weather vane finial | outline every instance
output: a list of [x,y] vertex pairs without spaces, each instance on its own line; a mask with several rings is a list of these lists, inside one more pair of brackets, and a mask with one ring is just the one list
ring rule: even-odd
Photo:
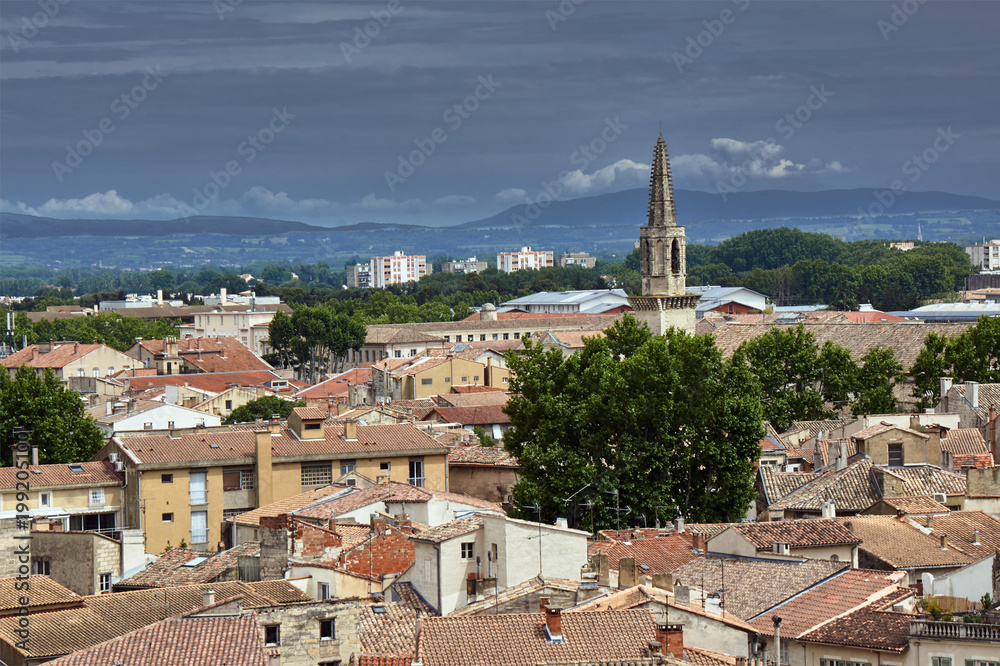
[[659,121],[659,134],[661,138],[662,136],[662,121]]

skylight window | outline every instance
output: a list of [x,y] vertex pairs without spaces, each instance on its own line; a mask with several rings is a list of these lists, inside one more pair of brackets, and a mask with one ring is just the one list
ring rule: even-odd
[[207,557],[200,556],[196,557],[182,565],[184,567],[195,567],[208,559]]
[[84,472],[84,469],[81,464],[70,464],[69,467],[70,471],[76,473],[80,473]]

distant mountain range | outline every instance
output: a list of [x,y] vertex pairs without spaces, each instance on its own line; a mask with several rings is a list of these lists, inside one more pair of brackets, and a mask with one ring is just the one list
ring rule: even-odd
[[[291,221],[262,218],[203,216],[164,221],[132,220],[57,219],[4,212],[0,216],[0,239],[66,238],[83,236],[128,238],[206,235],[264,236],[289,233],[329,233],[332,228]],[[877,201],[875,188],[805,192],[775,190],[731,193],[725,200],[718,194],[698,191],[680,190],[675,192],[679,222],[685,226],[705,222],[815,219],[833,217],[856,217],[860,208],[866,210]],[[609,194],[554,202],[535,211],[524,204],[514,206],[491,217],[456,225],[455,229],[474,230],[543,227],[574,227],[641,226],[644,222],[648,193],[644,187]],[[1000,210],[1000,201],[941,192],[911,192],[898,197],[886,214],[895,215],[947,211]],[[430,228],[417,225],[384,224],[367,222],[334,228],[339,232],[370,232],[382,230],[413,231]]]

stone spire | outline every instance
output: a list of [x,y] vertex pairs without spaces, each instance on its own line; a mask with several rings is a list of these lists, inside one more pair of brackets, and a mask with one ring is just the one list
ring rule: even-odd
[[655,145],[651,173],[650,200],[648,211],[648,221],[647,226],[676,226],[676,216],[669,159],[666,146],[661,133]]

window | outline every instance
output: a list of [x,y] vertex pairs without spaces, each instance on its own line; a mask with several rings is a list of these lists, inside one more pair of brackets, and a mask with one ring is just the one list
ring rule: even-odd
[[509,333],[504,333],[503,336],[503,340],[509,340]]
[[464,383],[468,381],[468,376],[463,376],[461,379],[462,382]]
[[332,467],[330,463],[303,463],[301,469],[301,482],[303,486],[328,485],[332,482]]
[[250,490],[254,488],[254,471],[251,469],[237,470],[223,470],[223,491],[229,491]]
[[832,554],[830,557],[830,561],[834,562],[838,562],[839,560],[839,556],[836,554]]
[[335,638],[335,627],[334,620],[330,619],[320,621],[320,636],[321,640],[331,640]]
[[384,462],[380,462],[380,471],[383,472],[389,472],[391,469],[391,462],[389,461],[382,461]]
[[481,334],[480,337],[480,341],[486,341],[487,337],[486,338],[486,334]]
[[356,471],[356,460],[342,460],[340,463],[340,475],[342,476]]
[[165,474],[161,474],[161,483],[165,483],[164,484],[173,482],[173,474],[171,473],[163,473]]
[[419,458],[420,459],[411,459],[409,462],[409,472],[408,483],[418,487],[423,487],[425,482],[423,459]]
[[460,544],[461,546],[461,555],[462,559],[473,559],[473,550],[474,542],[465,542]]
[[[169,428],[167,429],[175,429],[175,422],[173,421],[168,421],[167,427]],[[169,475],[164,475],[167,476],[171,476]]]
[[207,504],[207,471],[192,471],[190,477],[190,504]]
[[400,358],[402,357],[402,353],[401,350],[395,350],[394,353],[394,357],[396,358]]
[[789,654],[788,649],[789,641],[785,640],[781,642],[780,656],[780,660],[782,664],[789,664]]
[[92,369],[92,376],[95,377],[100,377],[100,370],[97,366]]
[[329,583],[317,583],[317,598],[321,600],[330,599],[329,587]]
[[445,342],[449,342],[451,341],[450,338],[452,336],[444,336],[444,340]]
[[39,507],[51,507],[51,494],[47,492],[43,492],[39,494]]
[[175,515],[171,512],[169,513],[162,513],[162,522],[166,523],[173,522],[174,516]]
[[903,447],[902,443],[896,444],[889,443],[888,446],[888,465],[891,467],[902,467],[904,464]]
[[111,573],[101,573],[99,581],[99,591],[102,593],[111,591],[112,577]]
[[85,369],[83,368],[78,368],[77,372],[77,376],[80,377],[84,377],[85,375]]
[[491,335],[493,340],[498,340],[498,334],[495,333]]
[[508,377],[503,377],[501,382],[505,384],[508,383]]
[[109,376],[114,374],[114,367],[109,365],[107,373]]
[[476,375],[477,376],[473,376],[473,380],[474,382],[478,382],[480,380],[480,376]]
[[432,385],[434,379],[430,378],[422,378],[421,381],[421,385]]
[[952,659],[949,657],[931,657],[931,666],[952,666]]
[[151,422],[145,422],[143,428],[145,430],[153,430],[153,423]]
[[233,408],[232,404],[232,400],[225,400],[225,409],[228,411],[232,410]]
[[32,558],[32,573],[36,575],[40,575],[51,576],[51,563],[49,559],[36,558]]
[[329,661],[319,662],[318,666],[342,666],[342,660],[335,660],[333,661]]
[[201,544],[209,542],[208,541],[207,511],[193,511],[191,514],[191,544]]
[[89,492],[89,504],[91,508],[97,508],[105,506],[104,488],[91,488]]
[[410,356],[416,356],[417,354],[417,349],[411,349],[410,352]]
[[514,333],[514,339],[520,339],[520,333]]
[[280,625],[267,625],[264,627],[265,633],[265,646],[276,646],[280,645]]

